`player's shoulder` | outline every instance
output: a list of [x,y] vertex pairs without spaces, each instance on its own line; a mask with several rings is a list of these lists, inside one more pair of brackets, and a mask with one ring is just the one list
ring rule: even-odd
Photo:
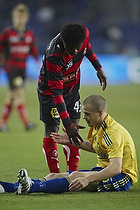
[[8,27],[4,27],[1,31],[1,33],[7,33],[12,31],[13,30],[12,26],[6,26]]
[[87,27],[83,25],[84,29],[85,29],[86,37],[89,37],[89,31]]
[[53,56],[56,55],[54,56],[58,55],[58,58],[64,51],[64,47],[62,43],[62,40],[60,38],[60,33],[57,35],[51,40],[46,49],[46,56],[51,56],[51,55]]
[[60,41],[60,33],[58,34],[51,40],[46,49],[47,50],[49,50],[57,46],[58,43],[59,45]]
[[24,33],[27,33],[34,34],[34,30],[28,26],[26,26],[26,29]]
[[120,123],[117,123],[108,113],[105,119],[102,123],[101,126],[103,131],[109,134],[110,135],[114,135],[115,132],[116,134],[119,124]]

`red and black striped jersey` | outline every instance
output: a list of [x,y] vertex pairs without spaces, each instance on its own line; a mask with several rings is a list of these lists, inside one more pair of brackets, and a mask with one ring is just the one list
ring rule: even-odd
[[6,71],[10,71],[11,67],[15,67],[21,69],[25,69],[26,61],[27,56],[30,55],[34,56],[37,61],[38,59],[38,51],[37,47],[35,43],[35,38],[33,30],[29,29],[24,30],[26,31],[21,32],[17,31],[11,27],[8,27],[4,29],[0,35],[0,53],[3,52],[5,53],[6,61],[5,65],[5,69]]
[[93,50],[89,41],[89,33],[88,29],[85,27],[86,36],[84,41],[81,47],[78,52],[74,56],[67,53],[65,49],[62,41],[59,34],[53,39],[52,40],[49,45],[48,45],[43,57],[43,63],[40,71],[38,83],[38,92],[43,95],[52,95],[58,111],[65,127],[71,126],[71,122],[68,114],[63,96],[63,95],[68,94],[73,94],[73,90],[77,90],[78,91],[80,83],[80,65],[85,55],[87,57],[92,64],[96,70],[102,68]]

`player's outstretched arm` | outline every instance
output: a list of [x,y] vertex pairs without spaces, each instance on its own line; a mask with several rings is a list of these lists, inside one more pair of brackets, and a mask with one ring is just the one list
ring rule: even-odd
[[71,145],[84,150],[90,152],[95,153],[95,149],[94,151],[92,144],[90,143],[92,142],[86,141],[81,142],[77,137],[77,141],[79,141],[79,145],[78,143],[76,146],[74,142],[70,143],[69,138],[67,134],[68,133],[60,134],[52,132],[51,132],[51,135],[50,135],[55,142],[59,144],[66,145]]
[[58,134],[58,133],[51,132],[50,136],[51,136],[54,141],[59,144],[66,145],[71,145],[71,143],[70,143],[68,135],[66,133],[62,134]]

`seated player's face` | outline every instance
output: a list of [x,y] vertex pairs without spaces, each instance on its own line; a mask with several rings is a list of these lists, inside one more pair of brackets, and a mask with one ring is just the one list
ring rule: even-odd
[[99,128],[101,123],[101,120],[99,112],[95,112],[91,111],[91,109],[87,106],[83,106],[82,104],[82,109],[84,116],[83,114],[83,119],[85,119],[89,127],[96,126],[94,127]]
[[78,52],[82,45],[82,43],[79,44],[74,46],[70,45],[68,45],[63,41],[64,46],[66,50],[68,53],[68,54],[73,55],[77,54],[77,52]]

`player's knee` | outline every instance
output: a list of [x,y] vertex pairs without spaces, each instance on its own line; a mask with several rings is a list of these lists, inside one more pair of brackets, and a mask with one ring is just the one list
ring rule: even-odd
[[52,173],[48,174],[45,178],[47,180],[48,180],[56,178],[57,173]]
[[45,124],[45,136],[48,137],[50,136],[51,132],[53,132],[58,133],[59,127],[59,125],[53,125]]
[[71,119],[71,121],[75,124],[79,124],[79,119]]
[[79,175],[80,172],[76,171],[73,171],[69,176],[71,180],[73,180],[79,177],[80,173]]
[[23,87],[24,83],[23,78],[20,76],[15,77],[12,81],[12,84],[14,88],[19,88]]

